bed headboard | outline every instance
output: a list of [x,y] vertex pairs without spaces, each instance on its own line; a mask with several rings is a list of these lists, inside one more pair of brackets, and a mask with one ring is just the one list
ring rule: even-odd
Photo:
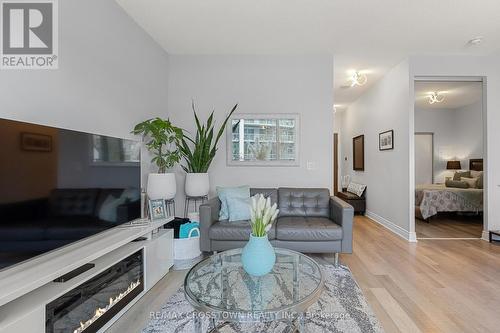
[[469,170],[479,171],[483,171],[483,159],[470,159],[469,162]]

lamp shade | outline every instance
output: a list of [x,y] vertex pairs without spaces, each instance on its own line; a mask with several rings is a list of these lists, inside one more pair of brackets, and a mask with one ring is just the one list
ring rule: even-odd
[[447,170],[460,170],[461,168],[461,162],[456,160],[451,160],[453,161],[447,161],[447,167],[446,165]]
[[161,174],[157,173],[152,173],[148,175],[147,190],[147,194],[149,198],[153,200],[160,199],[169,200],[174,198],[176,194],[176,179],[174,173],[165,173]]

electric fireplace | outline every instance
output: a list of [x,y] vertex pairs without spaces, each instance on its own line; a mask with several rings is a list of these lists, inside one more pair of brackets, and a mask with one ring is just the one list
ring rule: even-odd
[[131,255],[53,301],[46,306],[46,333],[89,333],[96,332],[144,290],[143,249]]

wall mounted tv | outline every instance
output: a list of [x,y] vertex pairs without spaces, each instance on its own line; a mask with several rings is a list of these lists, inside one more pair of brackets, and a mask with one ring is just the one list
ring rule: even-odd
[[140,142],[129,140],[8,120],[0,119],[0,269],[4,268],[95,234],[140,217],[141,212],[140,187]]

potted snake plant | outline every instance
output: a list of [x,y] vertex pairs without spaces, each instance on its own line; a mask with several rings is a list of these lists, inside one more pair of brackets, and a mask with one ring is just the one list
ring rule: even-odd
[[206,123],[202,124],[199,119],[193,101],[192,106],[196,127],[196,134],[194,138],[184,134],[180,141],[180,151],[185,162],[182,168],[186,172],[185,191],[186,195],[192,197],[200,197],[208,195],[210,183],[209,180],[208,170],[216,154],[219,141],[231,116],[237,108],[238,104],[234,105],[217,132],[215,131],[214,116],[213,111],[208,118]]
[[155,164],[158,168],[158,173],[152,173],[148,174],[147,191],[148,197],[153,200],[159,199],[170,200],[176,197],[176,181],[175,174],[166,172],[181,160],[181,153],[178,144],[182,138],[184,132],[179,128],[176,127],[167,119],[158,118],[149,119],[138,124],[134,128],[132,132],[134,134],[143,136],[143,140],[146,140],[145,146],[153,155],[151,162]]

